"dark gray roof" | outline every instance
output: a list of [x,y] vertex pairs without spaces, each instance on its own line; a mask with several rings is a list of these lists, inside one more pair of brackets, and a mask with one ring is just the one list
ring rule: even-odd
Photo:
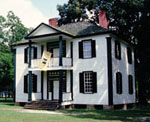
[[63,25],[57,28],[60,30],[68,32],[74,35],[75,36],[81,36],[93,34],[108,32],[109,30],[95,24],[90,22],[78,22],[74,23],[70,23],[65,25]]

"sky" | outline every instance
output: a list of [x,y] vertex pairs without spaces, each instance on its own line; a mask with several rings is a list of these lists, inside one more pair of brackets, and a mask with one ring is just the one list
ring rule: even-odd
[[29,28],[29,27],[33,27],[33,28],[37,26],[41,23],[43,22],[47,24],[50,17],[51,18],[59,17],[59,14],[57,10],[57,6],[58,4],[63,5],[63,4],[68,2],[68,0],[0,0],[0,16],[6,16],[9,10],[14,12],[16,16],[18,16],[24,25]]

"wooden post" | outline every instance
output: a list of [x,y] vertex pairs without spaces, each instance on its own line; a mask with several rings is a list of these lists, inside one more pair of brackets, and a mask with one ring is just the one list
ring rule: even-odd
[[62,66],[63,64],[63,60],[62,59],[63,55],[62,42],[62,36],[59,36],[59,66]]
[[63,93],[62,95],[62,89],[63,77],[63,70],[59,70],[59,104],[61,104],[63,99],[63,95],[62,97]]
[[[27,88],[29,88],[28,95],[28,101],[31,102],[32,100],[32,71],[29,71],[29,84],[28,82],[29,87]],[[31,65],[31,55],[32,51],[31,53],[32,48],[31,50],[32,47],[31,40],[29,40],[29,65],[28,66],[30,69]]]

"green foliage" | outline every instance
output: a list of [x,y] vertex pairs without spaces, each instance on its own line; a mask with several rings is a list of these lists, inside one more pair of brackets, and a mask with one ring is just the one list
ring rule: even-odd
[[2,38],[1,42],[0,43],[0,91],[5,90],[12,90],[14,76],[13,57],[12,47],[11,44],[21,40],[24,36],[26,36],[30,29],[26,28],[21,22],[19,18],[11,11],[9,11],[6,18],[2,16],[0,16],[0,38]]
[[4,43],[0,43],[0,91],[4,90],[8,90],[12,89],[13,79],[13,54],[11,52],[10,47],[6,46]]

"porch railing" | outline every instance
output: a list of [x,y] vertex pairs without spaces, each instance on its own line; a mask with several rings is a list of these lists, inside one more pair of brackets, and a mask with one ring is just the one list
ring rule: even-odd
[[[48,63],[48,68],[53,67],[59,67],[59,57],[53,57],[55,58],[51,58],[49,64]],[[72,63],[72,59],[68,57],[64,57],[62,58],[63,62],[63,65],[61,66],[66,67],[71,67],[72,65],[71,61]],[[40,60],[42,59],[32,59],[31,62],[31,67],[34,68],[38,68],[40,65]]]

